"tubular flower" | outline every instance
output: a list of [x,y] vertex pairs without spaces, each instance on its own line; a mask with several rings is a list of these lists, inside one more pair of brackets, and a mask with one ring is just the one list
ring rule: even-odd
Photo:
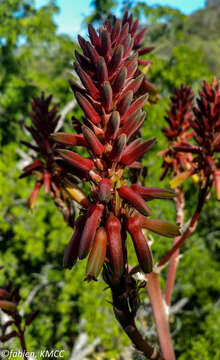
[[[211,84],[204,81],[202,89],[199,93],[200,96],[197,100],[197,105],[192,108],[191,95],[188,101],[188,111],[190,111],[186,125],[179,123],[175,124],[179,129],[176,133],[179,135],[177,143],[175,136],[171,148],[164,155],[166,160],[167,153],[172,151],[173,158],[168,165],[173,167],[173,171],[174,179],[170,182],[173,188],[179,185],[190,176],[195,180],[195,175],[202,189],[207,179],[210,187],[214,185],[216,192],[216,196],[219,200],[219,182],[220,160],[219,156],[220,148],[220,82],[214,78]],[[178,93],[179,98],[184,97],[184,91],[181,87]],[[165,134],[169,138],[173,134],[166,130]],[[167,168],[164,162],[164,167],[165,173]],[[172,115],[168,120],[171,124]],[[184,113],[183,108],[180,112]],[[186,132],[187,129],[191,132]]]
[[[113,17],[112,22],[108,21],[97,31],[89,24],[89,42],[80,36],[78,38],[82,53],[76,51],[74,67],[80,81],[81,85],[74,81],[69,82],[76,99],[84,114],[82,122],[74,119],[73,124],[77,134],[67,134],[62,132],[50,134],[50,138],[53,143],[56,159],[55,168],[61,169],[58,178],[63,188],[71,198],[81,205],[79,221],[75,222],[73,235],[66,250],[63,263],[65,267],[70,268],[76,263],[77,259],[82,259],[88,256],[86,275],[86,280],[96,280],[104,264],[115,284],[120,282],[120,278],[126,273],[127,266],[126,245],[126,236],[128,230],[132,235],[137,256],[143,270],[147,272],[152,271],[153,259],[149,260],[151,252],[146,240],[143,236],[138,215],[145,217],[151,216],[151,211],[146,202],[156,198],[169,199],[173,197],[173,192],[165,189],[149,189],[129,186],[123,178],[124,170],[128,167],[141,167],[139,159],[152,148],[157,140],[149,139],[143,141],[137,136],[146,116],[143,107],[146,102],[156,98],[157,90],[146,78],[138,66],[150,66],[150,61],[139,59],[143,55],[148,54],[153,48],[142,48],[146,29],[138,27],[138,21],[133,21],[132,17],[126,13],[121,21]],[[161,233],[170,236],[173,228],[157,223],[153,225],[149,223],[149,228],[161,229]],[[88,197],[80,186],[85,180],[90,184],[90,191]],[[86,158],[77,153],[77,146],[82,146],[88,153]],[[128,225],[132,222],[134,211],[139,222],[138,226]],[[81,184],[74,182],[77,177]]]

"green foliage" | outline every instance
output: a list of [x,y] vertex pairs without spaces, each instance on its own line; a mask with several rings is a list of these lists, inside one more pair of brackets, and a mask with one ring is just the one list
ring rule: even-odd
[[92,14],[87,17],[86,16],[85,23],[87,24],[91,23],[92,24],[103,23],[113,11],[114,7],[116,6],[117,2],[113,0],[92,0],[91,3],[91,5],[94,9],[92,13]]

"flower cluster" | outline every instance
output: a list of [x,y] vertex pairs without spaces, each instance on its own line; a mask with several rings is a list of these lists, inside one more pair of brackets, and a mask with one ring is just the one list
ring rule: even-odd
[[[163,175],[164,177],[169,167],[172,167],[172,175],[176,176],[171,182],[171,186],[175,187],[182,183],[185,179],[194,174],[199,177],[200,186],[203,187],[207,179],[215,186],[217,198],[220,199],[220,160],[219,156],[220,148],[220,83],[214,78],[211,84],[204,81],[201,92],[199,92],[200,98],[197,99],[197,106],[193,106],[194,96],[191,89],[183,86],[179,89],[175,89],[170,111],[167,118],[170,128],[163,131],[171,144],[170,148],[163,153],[164,159],[164,168]],[[176,112],[176,104],[180,104]],[[172,152],[172,159],[168,157]]]
[[[139,56],[149,52],[150,48],[138,50],[143,40],[145,29],[138,30],[138,22],[133,20],[126,13],[122,21],[115,19],[112,24],[108,22],[96,32],[93,27],[89,25],[90,42],[79,36],[79,41],[83,54],[76,53],[77,61],[74,66],[83,86],[70,82],[78,103],[86,115],[82,124],[78,125],[78,134],[55,133],[52,137],[58,142],[67,146],[84,146],[90,154],[89,158],[82,157],[74,151],[67,149],[57,150],[62,159],[66,160],[77,172],[81,179],[89,181],[91,188],[90,198],[81,196],[81,205],[86,204],[75,224],[75,231],[64,255],[64,266],[71,268],[78,259],[83,259],[89,255],[86,270],[86,279],[96,279],[105,261],[113,278],[116,282],[124,272],[126,261],[126,231],[130,232],[140,265],[144,272],[152,272],[153,262],[151,251],[142,229],[146,228],[166,236],[174,236],[178,234],[178,227],[163,221],[149,218],[151,211],[146,202],[156,198],[168,199],[175,195],[172,191],[164,189],[146,188],[139,185],[129,186],[123,178],[123,172],[126,167],[135,168],[142,166],[138,160],[155,145],[155,139],[150,139],[143,141],[135,136],[145,120],[145,114],[142,109],[149,96],[145,90],[153,88],[145,78],[144,74],[138,69],[138,65],[149,65],[148,60],[140,60]],[[72,194],[78,202],[79,189],[73,188]]]
[[161,177],[162,180],[166,175],[169,170],[173,177],[174,176],[178,175],[187,169],[190,170],[190,165],[192,158],[191,154],[187,154],[177,153],[174,149],[174,147],[183,144],[187,144],[189,138],[192,137],[192,132],[188,132],[191,126],[191,122],[193,118],[194,95],[191,87],[187,87],[183,83],[180,88],[174,88],[173,95],[171,98],[171,102],[170,109],[167,113],[165,119],[170,127],[163,129],[163,132],[166,137],[171,145],[167,150],[160,152],[160,155],[163,156],[163,171]]
[[[64,257],[64,266],[71,269],[78,259],[82,259],[88,256],[86,275],[86,280],[96,280],[102,268],[104,263],[113,282],[117,283],[127,267],[126,242],[127,232],[130,233],[141,269],[147,274],[153,270],[153,259],[147,236],[142,229],[148,229],[164,236],[173,237],[179,234],[178,226],[156,219],[150,219],[151,211],[146,202],[155,199],[171,199],[176,195],[172,190],[153,188],[146,188],[137,184],[129,185],[123,178],[124,168],[140,168],[141,164],[138,160],[155,145],[156,139],[148,139],[143,141],[138,136],[138,132],[145,119],[145,113],[142,108],[151,95],[151,102],[156,94],[155,87],[146,78],[137,65],[150,66],[150,61],[138,59],[142,54],[147,54],[152,48],[140,49],[146,29],[138,29],[138,21],[134,21],[126,12],[121,22],[114,17],[112,22],[108,21],[97,31],[89,24],[90,42],[79,36],[78,40],[83,53],[75,52],[77,61],[73,65],[81,82],[80,86],[75,80],[70,83],[76,99],[85,115],[81,121],[74,119],[73,123],[77,134],[59,132],[51,134],[52,140],[61,146],[53,148],[57,166],[64,170],[58,176],[70,197],[81,205],[80,215],[75,223],[73,235],[67,247]],[[80,155],[74,149],[78,146],[83,147],[89,154],[87,158]],[[86,181],[90,186],[90,194],[86,194],[80,185]]]

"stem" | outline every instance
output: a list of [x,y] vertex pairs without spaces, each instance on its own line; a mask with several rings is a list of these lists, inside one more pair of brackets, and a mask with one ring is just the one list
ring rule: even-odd
[[164,302],[159,282],[159,278],[156,273],[152,272],[153,273],[147,274],[147,289],[150,299],[152,306],[154,316],[159,340],[163,356],[165,360],[175,360],[175,356],[172,344],[169,327],[167,316],[165,309]]
[[24,332],[25,331],[21,329],[20,320],[19,318],[19,322],[18,320],[16,324],[19,334],[19,338],[21,346],[23,353],[23,358],[26,360],[28,360],[28,358],[26,354],[27,353],[27,349],[25,341]]
[[197,207],[188,227],[185,232],[178,240],[175,244],[159,262],[159,266],[162,266],[166,264],[174,253],[180,248],[185,241],[192,233],[195,229],[197,224],[198,219],[200,215],[208,193],[209,179],[208,179],[204,188],[200,191],[199,196],[198,204]]
[[[167,306],[170,306],[173,288],[174,286],[176,273],[178,265],[179,249],[177,249],[177,251],[172,255],[169,266],[166,284],[165,293],[165,299]],[[184,219],[184,207],[185,203],[184,198],[184,194],[181,187],[177,187],[176,192],[177,196],[175,201],[176,203],[176,210],[177,214],[176,219],[177,223],[180,227],[181,231],[182,230]],[[173,245],[174,245],[179,241],[180,237],[176,237],[174,240]]]
[[[127,273],[122,276],[118,285],[112,283],[111,279],[108,273],[108,270],[104,269],[103,276],[106,282],[110,287],[112,292],[113,306],[115,316],[117,320],[134,345],[136,349],[140,351],[148,359],[161,360],[165,360],[163,356],[153,346],[149,345],[137,328],[135,322],[135,317],[137,309],[136,305],[139,299],[138,290],[136,286],[136,281]],[[132,302],[134,305],[133,307]]]

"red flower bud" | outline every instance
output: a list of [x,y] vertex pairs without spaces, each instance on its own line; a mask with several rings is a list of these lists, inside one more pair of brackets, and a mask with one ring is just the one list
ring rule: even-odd
[[88,254],[93,245],[93,243],[96,231],[97,226],[101,219],[102,214],[104,207],[102,204],[95,204],[90,208],[88,212],[87,217],[82,235],[79,246],[79,259],[81,259],[85,258]]
[[134,190],[129,187],[125,185],[122,185],[118,190],[118,192],[121,198],[122,198],[126,201],[133,207],[138,210],[138,211],[144,215],[148,216],[151,215],[151,211],[141,196],[134,191]]
[[82,130],[83,134],[91,149],[94,155],[98,156],[102,154],[104,150],[104,147],[96,136],[93,132],[92,130],[85,126],[82,126]]
[[131,235],[135,249],[138,260],[141,268],[145,273],[149,273],[152,272],[153,268],[153,259],[151,251],[146,239],[142,232],[140,221],[138,216],[133,216],[135,217],[128,218],[127,224],[128,230]]
[[109,250],[110,260],[110,264],[114,279],[115,278],[119,278],[122,274],[124,267],[123,251],[122,247],[121,230],[121,224],[117,217],[113,216],[111,216],[108,220],[106,226],[107,233],[108,237]]

